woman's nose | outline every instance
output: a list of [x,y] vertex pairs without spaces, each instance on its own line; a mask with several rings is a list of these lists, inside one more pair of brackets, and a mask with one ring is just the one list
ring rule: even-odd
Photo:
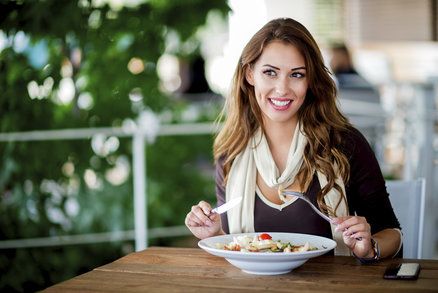
[[283,96],[287,94],[288,92],[288,83],[287,79],[283,78],[279,78],[276,82],[276,84],[275,88],[276,92],[279,96]]

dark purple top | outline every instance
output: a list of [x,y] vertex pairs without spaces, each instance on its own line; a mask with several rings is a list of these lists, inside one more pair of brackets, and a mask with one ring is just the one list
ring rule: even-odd
[[[344,136],[342,149],[349,159],[350,167],[350,178],[345,187],[350,215],[364,216],[370,225],[372,234],[387,228],[401,228],[390,203],[383,176],[373,151],[364,136],[358,130],[354,129]],[[267,205],[256,195],[254,213],[254,227],[256,232],[279,232],[302,233],[317,235],[325,237],[332,238],[330,224],[316,214],[303,200],[297,200],[280,211]],[[218,162],[216,169],[216,187],[217,205],[225,203],[225,188],[223,184],[223,159]],[[316,173],[306,194],[317,207],[316,197],[321,188]],[[223,230],[229,234],[228,222],[226,213],[221,215]]]

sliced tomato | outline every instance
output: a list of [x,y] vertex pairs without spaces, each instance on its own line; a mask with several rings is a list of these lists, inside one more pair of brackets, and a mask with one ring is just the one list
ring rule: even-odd
[[267,240],[272,239],[272,238],[269,234],[265,233],[263,233],[259,235],[259,238],[262,240]]

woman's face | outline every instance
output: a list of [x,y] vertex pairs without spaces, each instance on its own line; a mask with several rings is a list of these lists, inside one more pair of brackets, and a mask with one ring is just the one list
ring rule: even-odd
[[304,101],[308,86],[305,63],[304,58],[297,48],[291,44],[279,41],[273,41],[265,47],[262,54],[253,66],[247,70],[246,75],[247,80],[254,88],[256,99],[262,113],[265,124],[273,123],[284,123],[297,122],[298,118],[297,114]]

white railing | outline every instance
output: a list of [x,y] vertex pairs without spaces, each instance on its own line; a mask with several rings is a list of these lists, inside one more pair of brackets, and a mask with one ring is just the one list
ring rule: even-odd
[[[49,237],[43,237],[20,239],[11,239],[0,241],[0,249],[30,248],[31,247],[44,247],[68,245],[72,245],[119,241],[127,241],[135,239],[136,234],[134,230],[129,230],[127,231],[120,231],[97,233],[93,233],[74,235],[55,236]],[[154,238],[173,237],[191,235],[191,234],[187,227],[182,225],[183,226],[178,226],[154,228],[149,228],[147,234],[150,239]]]
[[[135,239],[135,251],[146,249],[148,242],[148,238],[155,237],[188,235],[189,231],[182,226],[172,227],[165,227],[153,229],[148,229],[147,224],[147,186],[145,149],[146,145],[146,138],[151,135],[146,125],[131,127],[111,127],[80,129],[48,130],[22,132],[0,133],[0,142],[21,141],[39,141],[56,140],[89,139],[96,134],[102,134],[110,136],[125,137],[132,137],[133,151],[133,177],[134,193],[133,197],[134,205],[134,230],[126,231],[76,235],[23,239],[4,240],[0,241],[0,249],[5,248],[34,247],[88,243],[117,240],[124,240]],[[160,125],[157,132],[153,135],[162,136],[189,135],[212,134],[216,132],[216,125],[213,123],[186,123],[178,124]]]

